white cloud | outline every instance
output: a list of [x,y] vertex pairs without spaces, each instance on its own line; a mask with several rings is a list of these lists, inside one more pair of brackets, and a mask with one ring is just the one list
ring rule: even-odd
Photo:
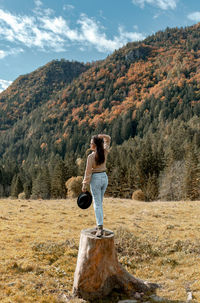
[[88,18],[87,16],[82,14],[81,19],[77,22],[79,23],[81,27],[80,32],[80,39],[83,43],[87,43],[96,47],[98,51],[103,52],[105,52],[116,48],[115,45],[116,44],[115,39],[113,40],[106,38],[106,34],[100,31],[99,25],[92,19]]
[[[111,38],[108,38],[106,34],[105,29],[100,23],[84,14],[81,15],[74,28],[70,27],[68,22],[61,16],[55,17],[51,9],[43,10],[41,7],[43,3],[39,0],[35,0],[36,8],[32,16],[22,15],[14,15],[7,11],[0,9],[0,39],[3,39],[13,43],[16,49],[20,47],[37,48],[44,51],[52,50],[58,52],[66,50],[70,43],[77,44],[79,48],[82,47],[91,46],[95,48],[100,52],[111,52],[130,41],[142,40],[146,37],[142,34],[137,32],[126,32],[122,26],[118,27],[118,34]],[[6,57],[3,51],[0,54],[0,58]]]
[[6,57],[6,52],[4,50],[0,50],[0,59],[2,59]]
[[6,57],[10,55],[16,55],[23,52],[24,50],[20,48],[16,49],[10,49],[6,51],[4,50],[0,50],[0,59],[4,59]]
[[122,26],[121,27],[120,25],[119,30],[120,35],[118,39],[122,40],[121,41],[122,46],[124,44],[128,41],[137,41],[142,40],[146,37],[143,34],[135,32],[126,32]]
[[63,7],[63,10],[69,11],[74,9],[75,7],[73,5],[69,4],[65,4]]
[[10,85],[11,85],[12,81],[8,81],[6,80],[0,79],[0,93],[4,90]]
[[42,16],[49,16],[55,12],[52,9],[48,8],[46,9],[42,8],[43,4],[42,1],[38,0],[35,0],[35,8],[33,9],[33,13],[37,16],[35,17]]
[[[44,26],[44,22],[41,22],[40,17],[18,16],[13,15],[0,9],[0,36],[8,41],[23,45],[25,47],[37,47],[44,50],[50,48],[57,51],[63,50],[63,46],[64,40],[60,36],[55,34],[52,30],[46,31]],[[46,17],[48,17],[44,16],[44,21]]]
[[163,10],[171,9],[175,9],[177,5],[177,2],[180,0],[132,0],[133,4],[139,5],[142,8],[144,8],[145,4],[150,4],[158,7]]
[[187,16],[188,18],[189,19],[196,22],[200,22],[200,11],[196,12],[194,12],[190,14]]
[[42,6],[42,2],[39,0],[35,0],[35,3],[36,7],[41,7]]
[[70,28],[65,20],[60,16],[58,17],[52,18],[46,17],[40,18],[40,19],[43,29],[48,30],[46,31],[51,32],[56,35],[57,39],[60,38],[60,42],[63,46],[67,43],[66,39],[68,39],[71,41],[79,41],[80,37],[78,31],[78,29],[70,29]]
[[68,29],[68,27],[66,21],[61,17],[57,17],[50,19],[52,18],[46,17],[42,17],[44,18],[39,18],[42,24],[43,29],[50,31],[56,34],[64,34],[66,29]]
[[102,52],[113,51],[121,47],[129,41],[133,41],[142,40],[146,37],[145,36],[139,33],[133,32],[125,32],[123,28],[119,26],[118,32],[119,30],[119,35],[114,37],[113,39],[109,39],[107,38],[105,33],[101,31],[101,26],[96,22],[92,19],[88,18],[86,15],[82,14],[81,18],[78,22],[81,26],[81,32],[80,37],[79,39],[83,42],[87,43],[96,47],[98,51]]

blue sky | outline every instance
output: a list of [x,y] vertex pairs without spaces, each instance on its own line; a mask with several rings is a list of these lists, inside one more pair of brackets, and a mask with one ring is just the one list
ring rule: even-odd
[[136,41],[141,40],[159,30],[163,30],[167,27],[183,27],[192,25],[200,21],[200,0],[56,0],[0,0],[0,92],[4,89],[14,80],[21,75],[31,72],[41,66],[54,59],[59,59],[76,60],[82,62],[90,62],[105,58],[115,50],[121,47],[130,41]]

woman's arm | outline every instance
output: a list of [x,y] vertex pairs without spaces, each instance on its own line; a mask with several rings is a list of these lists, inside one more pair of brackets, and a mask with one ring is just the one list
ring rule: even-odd
[[82,187],[82,191],[85,192],[87,188],[87,184],[91,184],[90,183],[92,172],[92,154],[90,154],[87,159],[87,162],[85,171],[84,178],[82,184],[83,184]]
[[110,147],[111,137],[109,135],[103,134],[99,134],[98,137],[102,138],[104,141],[104,149],[108,151]]

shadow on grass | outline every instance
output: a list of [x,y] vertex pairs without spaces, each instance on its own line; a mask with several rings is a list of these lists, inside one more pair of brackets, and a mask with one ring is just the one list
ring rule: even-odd
[[[116,303],[120,302],[125,303],[144,303],[185,303],[188,301],[173,300],[169,300],[161,297],[157,297],[157,300],[156,300],[149,298],[138,300],[137,298],[137,300],[133,298],[131,299],[124,298],[120,298],[108,297],[108,298],[96,300],[86,301],[84,302],[93,303]],[[198,302],[192,301],[190,302],[192,303],[196,303]]]
[[[186,301],[178,300],[170,300],[166,298],[161,297],[156,295],[149,296],[145,296],[141,297],[141,299],[133,297],[128,297],[124,295],[120,294],[116,292],[117,293],[111,293],[113,294],[104,298],[99,299],[95,299],[86,301],[86,302],[93,303],[117,303],[120,301],[126,303],[126,301],[132,303],[130,302],[145,303],[186,303]],[[194,301],[189,301],[192,303],[197,303]]]

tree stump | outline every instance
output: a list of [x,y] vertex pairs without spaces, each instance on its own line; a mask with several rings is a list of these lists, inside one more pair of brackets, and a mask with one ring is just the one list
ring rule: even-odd
[[74,276],[73,295],[87,299],[101,298],[110,294],[115,289],[128,295],[134,295],[136,292],[146,294],[154,293],[159,286],[154,283],[149,283],[134,277],[125,270],[118,261],[114,243],[114,234],[111,230],[104,229],[104,234],[102,238],[95,237],[96,229],[93,229],[86,229],[81,231],[81,234],[76,268]]

